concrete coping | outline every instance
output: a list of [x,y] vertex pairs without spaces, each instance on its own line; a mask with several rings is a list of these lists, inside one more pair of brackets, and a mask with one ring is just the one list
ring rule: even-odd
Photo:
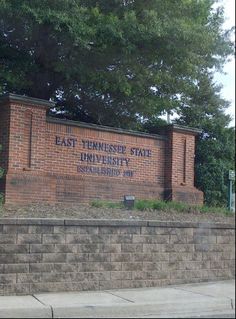
[[127,220],[105,219],[99,220],[93,219],[70,219],[48,218],[0,218],[0,225],[40,225],[63,226],[99,226],[134,227],[151,227],[186,228],[212,228],[235,229],[234,225],[227,223],[198,222],[190,222],[168,221],[142,220]]
[[[153,134],[149,134],[144,132],[140,132],[136,131],[106,126],[83,122],[57,118],[51,117],[47,117],[47,121],[50,123],[61,124],[86,128],[105,131],[112,132],[120,134],[125,134],[143,137],[148,138],[165,140],[168,138],[163,135]],[[45,108],[47,109],[55,106],[55,102],[37,98],[29,97],[24,95],[20,95],[11,93],[8,93],[0,96],[0,104],[8,102],[13,102],[20,103],[37,107]],[[169,129],[195,135],[199,134],[203,131],[196,128],[188,127],[175,124],[171,124],[166,126],[167,131]]]
[[184,133],[188,133],[192,135],[197,135],[202,133],[202,130],[200,129],[195,128],[186,126],[179,125],[175,124],[170,124],[168,128],[173,130],[174,131],[182,132]]
[[154,134],[150,134],[143,132],[141,132],[125,129],[100,125],[89,123],[64,119],[62,119],[51,117],[47,117],[47,122],[50,123],[60,124],[72,126],[76,126],[78,127],[92,129],[97,130],[110,132],[119,134],[123,134],[137,136],[145,138],[149,138],[161,140],[167,140],[167,137],[163,135]]
[[55,104],[54,102],[41,99],[37,98],[34,98],[30,97],[10,93],[0,96],[0,105],[1,103],[10,102],[15,102],[33,106],[38,107],[42,107],[47,109],[54,106]]

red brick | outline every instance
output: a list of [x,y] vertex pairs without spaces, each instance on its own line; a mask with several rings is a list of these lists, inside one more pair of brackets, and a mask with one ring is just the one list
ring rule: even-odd
[[[12,97],[7,100],[3,100],[0,105],[0,142],[3,146],[4,150],[0,159],[0,166],[7,170],[6,179],[1,182],[0,188],[5,194],[5,203],[23,204],[31,202],[46,202],[50,203],[63,202],[87,202],[93,199],[122,200],[124,195],[133,195],[139,199],[149,198],[173,200],[199,204],[203,202],[203,194],[194,187],[194,164],[195,138],[196,132],[182,128],[171,127],[158,136],[154,137],[110,129],[86,125],[75,124],[69,121],[65,123],[52,121],[46,116],[46,100],[44,108],[42,100],[38,105],[33,99],[31,104],[29,99],[18,101]],[[114,166],[102,164],[88,164],[80,160],[80,155],[84,153],[126,158],[129,162],[127,167],[124,160],[124,166]],[[83,147],[82,140],[86,140],[126,146],[126,154],[110,154],[103,151],[90,150]],[[110,177],[78,172],[77,165],[119,169],[121,175]],[[69,147],[56,145],[56,136],[63,138],[72,138],[77,139],[76,147]],[[138,148],[151,150],[151,157],[141,157],[135,156],[130,153],[131,148]],[[125,170],[133,170],[133,177],[123,176]]]

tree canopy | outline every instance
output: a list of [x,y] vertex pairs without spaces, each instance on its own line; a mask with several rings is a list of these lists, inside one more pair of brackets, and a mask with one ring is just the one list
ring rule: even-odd
[[199,80],[206,71],[210,72],[221,67],[232,49],[228,34],[221,29],[224,17],[222,8],[213,11],[213,5],[217,0],[115,0],[111,1],[101,0],[0,0],[0,93],[7,92],[17,93],[57,101],[56,106],[64,115],[74,119],[101,124],[124,127],[132,127],[143,119],[147,119],[154,114],[159,115],[168,110],[176,110],[198,86]]

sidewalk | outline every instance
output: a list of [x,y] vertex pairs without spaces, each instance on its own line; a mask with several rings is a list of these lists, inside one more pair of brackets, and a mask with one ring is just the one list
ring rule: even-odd
[[31,296],[0,296],[0,318],[129,318],[231,318],[235,318],[235,283],[233,279],[228,281],[172,286],[161,288],[146,288],[136,289],[110,290],[95,292],[84,292],[52,293],[38,294]]

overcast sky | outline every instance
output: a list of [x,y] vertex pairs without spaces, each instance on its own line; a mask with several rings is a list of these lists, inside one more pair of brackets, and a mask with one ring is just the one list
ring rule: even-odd
[[[232,57],[231,61],[226,64],[224,68],[225,75],[223,74],[216,74],[215,77],[217,83],[222,83],[223,87],[221,92],[223,97],[231,102],[231,104],[226,113],[229,113],[233,118],[232,123],[231,121],[231,126],[235,126],[235,59],[236,58]],[[235,0],[219,0],[219,4],[223,5],[225,9],[225,14],[226,20],[224,25],[226,29],[233,27],[235,24]],[[232,40],[234,41],[234,36],[232,36]]]

